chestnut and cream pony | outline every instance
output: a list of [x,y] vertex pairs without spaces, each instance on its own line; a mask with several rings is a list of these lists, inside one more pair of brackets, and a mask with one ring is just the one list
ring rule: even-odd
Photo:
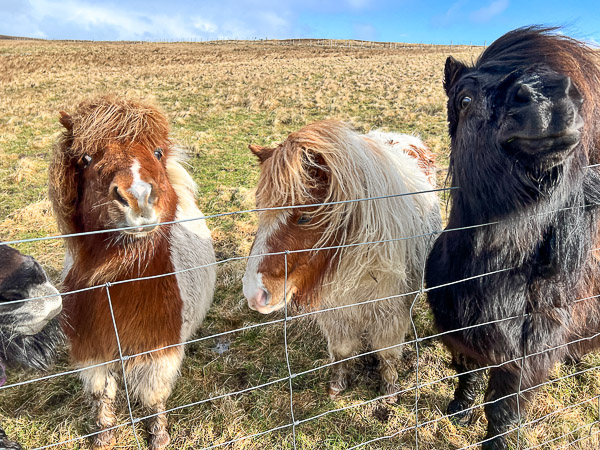
[[[265,314],[281,309],[288,302],[304,310],[328,309],[393,296],[388,299],[315,314],[316,320],[327,340],[330,356],[334,362],[361,352],[364,338],[371,350],[386,349],[378,352],[383,392],[392,402],[398,389],[395,364],[410,323],[409,310],[414,295],[401,295],[419,290],[430,237],[412,237],[434,232],[442,228],[438,198],[414,154],[415,149],[431,158],[431,154],[417,137],[377,131],[366,135],[358,134],[342,122],[327,120],[311,124],[292,134],[275,149],[251,145],[250,149],[260,160],[261,171],[256,194],[257,208],[339,202],[334,204],[260,212],[258,229],[244,277],[244,292],[250,308]],[[333,365],[328,394],[333,398],[347,387],[351,366],[348,361]],[[288,250],[288,255],[260,256]],[[370,197],[386,197],[377,200],[351,201]],[[416,195],[394,196],[425,191]]]
[[[164,408],[179,371],[184,353],[184,346],[163,347],[185,342],[198,329],[211,303],[215,281],[214,254],[210,233],[203,220],[160,225],[165,222],[203,216],[195,202],[196,185],[181,165],[182,155],[171,143],[168,136],[168,123],[164,115],[152,105],[109,97],[101,97],[81,103],[73,114],[61,113],[60,123],[66,128],[58,143],[50,169],[50,196],[61,233],[69,234],[128,227],[121,231],[76,236],[66,239],[67,253],[63,284],[65,292],[103,284],[107,287],[63,296],[65,315],[63,327],[70,341],[72,361],[81,368],[119,358],[119,348],[109,305],[109,291],[122,354],[127,356],[156,349],[162,349],[124,361],[128,392],[154,415],[148,422],[150,448],[163,448],[170,442]],[[113,405],[121,363],[113,363],[81,371],[84,388],[93,398],[96,410],[97,427],[101,430],[117,425]],[[111,448],[115,443],[114,430],[106,430],[95,435],[94,448]],[[112,283],[135,278],[146,279],[107,286]],[[166,276],[162,275],[199,266],[200,268]]]

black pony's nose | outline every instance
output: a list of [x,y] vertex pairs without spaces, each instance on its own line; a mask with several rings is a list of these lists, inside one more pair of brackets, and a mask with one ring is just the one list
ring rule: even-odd
[[533,102],[540,103],[547,99],[553,99],[556,101],[561,99],[570,100],[576,105],[580,105],[583,101],[583,97],[570,77],[558,74],[556,74],[552,77],[545,78],[543,84],[539,78],[531,78],[523,80],[516,84],[513,91],[513,100],[517,105],[520,104],[524,106]]
[[534,100],[536,93],[535,89],[533,85],[528,83],[522,83],[516,86],[514,96],[514,100],[518,103],[528,103]]

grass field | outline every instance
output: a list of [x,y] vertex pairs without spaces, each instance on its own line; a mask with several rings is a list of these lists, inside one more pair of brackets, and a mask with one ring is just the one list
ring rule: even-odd
[[[200,188],[199,204],[205,215],[251,208],[259,168],[246,146],[250,143],[267,145],[282,141],[288,134],[313,120],[331,117],[348,120],[360,131],[376,128],[419,134],[436,154],[440,168],[447,166],[448,146],[442,78],[444,59],[450,54],[469,62],[479,54],[481,48],[420,46],[380,49],[280,45],[268,42],[208,44],[194,43],[149,44],[0,41],[0,241],[58,235],[47,197],[47,169],[53,144],[59,132],[58,110],[71,110],[82,98],[108,92],[154,100],[169,115],[173,138],[190,152],[189,168]],[[303,421],[338,408],[349,408],[300,423],[295,429],[299,449],[326,448],[343,449],[380,436],[390,435],[415,424],[414,391],[402,395],[397,404],[390,405],[377,401],[353,407],[377,396],[378,379],[369,361],[362,361],[352,387],[334,402],[326,396],[327,368],[292,379],[295,420]],[[179,381],[167,407],[172,408],[263,384],[287,376],[281,323],[210,338],[189,346]],[[171,412],[172,448],[193,449],[213,445],[290,424],[289,386],[287,380],[259,389],[198,404]],[[0,422],[10,436],[31,448],[79,437],[91,431],[91,410],[82,395],[80,382],[74,374],[0,390]],[[554,448],[591,433],[588,425],[598,418],[597,400],[571,406],[600,395],[600,380],[596,369],[570,376],[600,363],[599,355],[589,355],[580,366],[559,366],[552,373],[553,379],[565,377],[541,389],[528,409],[529,421],[563,408],[568,408],[522,430],[521,447],[533,446],[574,431],[542,448]],[[486,424],[482,409],[477,409],[470,427],[456,427],[442,415],[454,389],[453,378],[419,388],[418,422],[435,421],[419,429],[420,449],[451,449],[475,443],[483,438]],[[244,260],[220,265],[214,305],[198,336],[206,336],[283,317],[265,317],[248,309],[241,290]],[[252,213],[210,220],[218,259],[248,255],[257,221]],[[288,325],[289,356],[292,372],[304,371],[328,362],[325,342],[311,322],[295,320]],[[419,384],[428,383],[453,374],[446,351],[437,340],[428,340],[419,345]],[[19,249],[35,256],[57,282],[64,252],[60,239],[20,245]],[[231,444],[228,448],[292,448],[292,431],[289,427]],[[415,385],[416,350],[408,345],[399,367],[402,389]],[[414,448],[415,432],[411,430],[365,448]],[[423,298],[415,314],[419,337],[435,334]],[[136,448],[131,426],[124,426],[119,433],[119,448]],[[35,378],[39,374],[11,372],[8,384]],[[599,448],[597,435],[577,443],[572,448]],[[118,402],[120,424],[129,420],[123,395]],[[70,369],[66,349],[53,373]],[[61,448],[90,448],[87,439]],[[446,175],[440,171],[440,184]]]

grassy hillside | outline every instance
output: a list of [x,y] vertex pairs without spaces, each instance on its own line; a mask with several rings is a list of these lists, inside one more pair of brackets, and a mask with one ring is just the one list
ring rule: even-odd
[[[442,78],[444,59],[450,54],[470,62],[482,49],[463,47],[407,46],[388,49],[281,45],[274,43],[173,44],[69,43],[37,41],[0,41],[0,241],[58,235],[47,198],[47,169],[52,146],[59,132],[58,110],[70,110],[83,98],[108,92],[154,100],[171,119],[173,139],[189,150],[189,168],[200,188],[199,203],[205,215],[253,207],[252,189],[258,177],[257,163],[246,147],[250,143],[268,145],[282,141],[287,134],[314,120],[332,117],[349,121],[361,131],[377,128],[419,134],[436,154],[440,168],[447,167],[448,147]],[[368,359],[362,362],[352,388],[334,402],[326,396],[326,368],[293,379],[294,408],[298,448],[347,448],[376,437],[390,435],[415,424],[414,391],[403,394],[396,405],[377,402],[351,407],[377,397],[378,376]],[[282,325],[278,323],[207,339],[189,346],[181,377],[167,407],[172,408],[267,383],[287,376]],[[288,380],[180,409],[170,414],[173,448],[198,449],[290,424]],[[38,447],[90,433],[92,418],[76,375],[68,375],[0,391],[0,424],[27,447]],[[552,442],[551,448],[587,435],[598,416],[596,401],[570,407],[600,394],[600,380],[595,371],[568,376],[600,363],[598,355],[591,355],[578,367],[557,367],[552,378],[567,377],[540,390],[529,409],[529,420],[562,408],[569,408],[523,430],[520,443],[531,447],[582,427],[565,438]],[[486,424],[482,409],[477,409],[471,426],[457,427],[441,417],[455,385],[453,378],[419,388],[418,421],[435,421],[419,429],[421,449],[449,449],[469,445],[483,438]],[[240,286],[245,264],[243,260],[220,265],[215,303],[198,336],[207,336],[283,317],[265,317],[248,309]],[[294,319],[287,328],[292,372],[305,371],[329,362],[325,342],[311,322]],[[209,220],[219,260],[248,254],[257,222],[252,213]],[[425,340],[420,346],[420,385],[454,374],[445,350],[437,340]],[[35,256],[57,282],[64,252],[60,239],[20,245],[20,249]],[[290,427],[231,444],[228,448],[292,448]],[[399,366],[402,387],[407,389],[415,385],[416,350],[408,345]],[[366,448],[413,448],[416,434],[411,430]],[[420,337],[434,334],[429,314],[422,299],[416,317]],[[131,426],[124,426],[119,435],[120,448],[136,447]],[[36,374],[11,372],[8,384],[35,378]],[[129,420],[122,395],[118,402],[120,424]],[[600,442],[594,437],[576,444],[584,448],[598,448]],[[66,350],[54,373],[70,369]],[[63,448],[90,448],[84,439]],[[440,184],[446,175],[440,171]]]

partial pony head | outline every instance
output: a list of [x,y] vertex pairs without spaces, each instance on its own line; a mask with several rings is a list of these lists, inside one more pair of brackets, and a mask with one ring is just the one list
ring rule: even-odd
[[[444,87],[448,96],[448,114],[449,130],[452,141],[451,170],[454,185],[462,189],[455,196],[473,195],[469,202],[474,209],[478,205],[487,205],[489,210],[501,214],[510,212],[514,206],[523,207],[534,203],[557,186],[574,161],[577,167],[598,162],[600,143],[600,70],[596,53],[583,43],[557,33],[555,28],[527,27],[509,32],[490,45],[473,66],[463,64],[450,56],[445,64]],[[510,170],[512,177],[503,177]],[[497,182],[507,182],[500,188]]]

